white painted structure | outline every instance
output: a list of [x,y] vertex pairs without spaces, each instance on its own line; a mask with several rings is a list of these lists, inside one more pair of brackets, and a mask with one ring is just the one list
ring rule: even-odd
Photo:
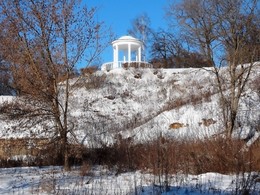
[[101,68],[103,70],[109,70],[119,68],[121,68],[123,64],[129,63],[128,64],[136,62],[137,63],[147,63],[143,61],[142,60],[143,43],[139,40],[131,36],[123,36],[118,39],[112,42],[113,52],[113,62],[109,62],[102,65]]

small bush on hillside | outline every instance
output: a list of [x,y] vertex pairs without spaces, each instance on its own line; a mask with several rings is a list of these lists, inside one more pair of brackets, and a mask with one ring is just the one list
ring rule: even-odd
[[78,73],[75,71],[74,71],[68,75],[64,74],[59,75],[58,80],[58,82],[63,82],[67,80],[67,78],[72,79],[78,77]]
[[96,66],[88,66],[90,67],[82,68],[80,70],[81,75],[90,75],[98,71],[98,67]]
[[250,83],[252,87],[252,89],[256,91],[258,95],[259,98],[260,96],[260,84],[259,86],[260,80],[260,76],[256,77],[255,78],[255,79],[250,82],[252,83]]
[[141,69],[131,69],[131,73],[132,73],[135,79],[141,79],[143,74],[143,70]]
[[157,78],[161,79],[165,79],[164,78],[162,71],[158,69],[154,69],[153,74],[158,76],[157,77]]
[[84,87],[88,90],[89,89],[98,89],[102,87],[106,84],[106,78],[107,78],[106,74],[98,75],[92,74],[88,76],[87,79],[85,79]]
[[134,78],[139,79],[143,78],[142,77],[141,73],[136,73],[134,76]]

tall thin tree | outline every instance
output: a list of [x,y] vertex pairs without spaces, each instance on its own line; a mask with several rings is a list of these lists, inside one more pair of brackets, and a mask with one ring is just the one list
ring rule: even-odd
[[142,52],[143,56],[142,57],[145,62],[146,58],[145,60],[146,56],[145,51],[148,43],[149,37],[149,35],[151,31],[150,24],[151,24],[150,19],[147,14],[143,13],[145,14],[138,15],[132,22],[132,26],[129,30],[128,28],[128,34],[129,34],[137,38],[143,42],[144,46],[143,50],[144,52]]
[[[259,4],[257,0],[237,0],[233,1],[217,0],[208,1],[204,0],[183,0],[177,5],[173,3],[170,4],[167,13],[168,18],[176,17],[184,29],[182,32],[188,37],[190,41],[200,49],[211,63],[214,68],[213,71],[215,75],[217,86],[219,92],[224,124],[227,133],[227,137],[231,138],[235,125],[239,109],[239,103],[242,95],[245,91],[252,69],[257,63],[253,63],[256,58],[258,45],[252,43],[250,36],[255,25],[259,24]],[[227,69],[227,78],[221,73],[221,66],[225,65]],[[259,38],[259,28],[254,32],[257,32]],[[245,65],[241,65],[246,62],[250,64]]]
[[[59,1],[55,0],[40,1],[30,0],[26,1],[18,0],[12,0],[8,1],[0,1],[0,15],[1,40],[0,42],[1,52],[5,54],[5,60],[11,64],[10,68],[12,75],[13,85],[19,92],[19,103],[10,107],[1,109],[8,116],[20,121],[18,129],[32,127],[36,128],[37,125],[41,124],[40,133],[48,133],[52,141],[57,141],[60,146],[65,170],[69,170],[69,136],[73,136],[73,121],[69,120],[70,107],[69,102],[71,92],[70,81],[77,64],[83,60],[87,63],[91,63],[102,51],[104,47],[109,41],[109,30],[106,31],[104,24],[95,20],[96,8],[90,8],[76,0],[63,0]],[[106,42],[101,42],[103,38],[108,38]]]

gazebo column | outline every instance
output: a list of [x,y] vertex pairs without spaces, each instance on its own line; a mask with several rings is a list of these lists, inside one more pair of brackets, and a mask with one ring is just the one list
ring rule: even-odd
[[126,56],[128,55],[127,50],[124,50],[124,54],[123,58],[124,64],[126,61]]
[[113,68],[117,68],[118,66],[118,51],[119,53],[118,49],[118,45],[115,45],[114,49],[113,58],[114,56]]
[[128,44],[128,63],[132,62],[131,61],[131,44]]
[[139,47],[138,50],[138,61],[141,62],[141,47]]

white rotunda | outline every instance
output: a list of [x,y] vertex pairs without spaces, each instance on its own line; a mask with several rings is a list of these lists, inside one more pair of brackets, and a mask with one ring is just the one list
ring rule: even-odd
[[113,69],[120,68],[124,65],[128,65],[132,63],[141,64],[150,64],[142,60],[143,44],[140,40],[139,40],[131,36],[123,36],[118,39],[112,42],[113,52],[113,62],[104,63],[101,67],[101,70],[109,70]]

